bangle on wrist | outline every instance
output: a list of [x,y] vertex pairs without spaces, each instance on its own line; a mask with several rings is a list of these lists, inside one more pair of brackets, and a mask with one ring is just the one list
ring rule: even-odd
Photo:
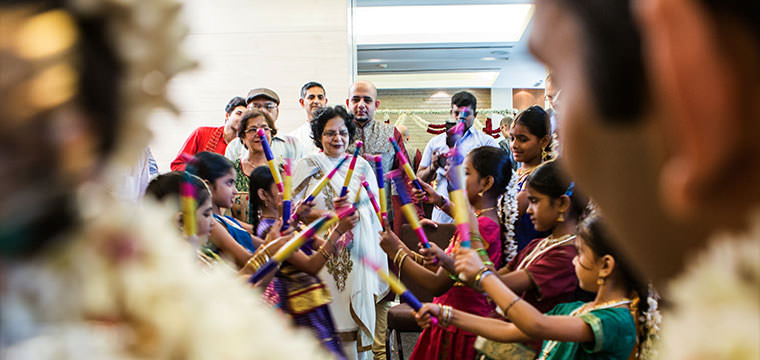
[[487,267],[483,267],[476,275],[474,281],[474,287],[479,290],[481,291],[483,290],[482,285],[482,280],[486,277],[490,275],[493,275],[493,272],[488,269]]
[[517,296],[516,296],[511,303],[506,306],[503,310],[504,317],[507,318],[508,318],[508,313],[512,306],[520,300],[521,300],[521,297]]
[[393,258],[393,263],[396,264],[398,263],[399,258],[403,252],[403,247],[399,247]]

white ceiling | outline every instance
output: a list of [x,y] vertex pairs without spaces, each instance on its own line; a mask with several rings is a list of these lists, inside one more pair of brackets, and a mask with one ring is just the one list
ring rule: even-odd
[[[453,42],[417,44],[376,44],[368,45],[359,43],[357,47],[358,72],[360,78],[370,78],[382,88],[419,87],[444,87],[525,88],[542,87],[545,74],[545,67],[534,60],[527,50],[527,40],[532,20],[532,16],[526,30],[518,42],[484,42],[474,37],[472,42]],[[442,1],[360,0],[355,0],[356,7],[442,5],[463,5],[533,3],[527,0],[475,1]],[[483,19],[473,18],[464,21],[476,22]],[[457,25],[456,21],[452,23],[452,27]]]

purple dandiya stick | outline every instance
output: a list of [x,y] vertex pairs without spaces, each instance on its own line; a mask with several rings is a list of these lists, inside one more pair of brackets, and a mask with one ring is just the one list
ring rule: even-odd
[[[462,154],[458,150],[457,146],[453,146],[450,151],[448,159],[449,165],[448,179],[449,197],[452,203],[452,209],[456,226],[459,232],[460,246],[467,248],[471,247],[470,243],[469,228],[466,199],[464,195],[463,186],[463,179],[461,167],[463,160]],[[455,135],[463,131],[464,123],[460,123],[452,129]]]
[[430,248],[431,246],[422,227],[410,195],[402,178],[399,173],[398,176],[394,176],[392,179],[396,187],[400,199],[402,203],[401,209],[409,223],[417,235],[424,248]]
[[336,214],[327,214],[316,220],[309,225],[292,239],[285,244],[263,265],[249,278],[249,282],[254,284],[260,281],[266,275],[278,267],[282,262],[286,260],[296,251],[301,248],[306,241],[312,237],[341,219],[357,210],[353,205],[340,211]]
[[[400,299],[410,305],[415,311],[419,311],[422,306],[421,302],[409,291],[397,277],[381,269],[378,265],[374,263],[366,257],[361,257],[362,262],[374,270],[380,277],[382,279],[389,284],[390,289],[400,297]],[[435,317],[431,317],[431,321],[432,325],[438,325],[438,321]]]
[[[396,152],[399,158],[399,162],[403,169],[406,174],[412,182],[417,188],[425,193],[410,164],[407,158],[396,141],[390,136],[389,140]],[[427,197],[425,194],[425,199],[427,202]]]
[[373,157],[373,162],[375,166],[376,179],[378,184],[378,199],[380,207],[381,220],[381,224],[385,222],[382,221],[387,217],[387,203],[385,189],[384,187],[385,183],[385,179],[383,173],[382,160],[382,156],[378,155]]

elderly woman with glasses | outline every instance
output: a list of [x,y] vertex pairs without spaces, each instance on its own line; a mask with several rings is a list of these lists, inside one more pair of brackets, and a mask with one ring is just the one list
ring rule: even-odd
[[[320,271],[319,276],[328,287],[332,300],[330,308],[338,335],[349,358],[367,359],[372,357],[371,347],[374,335],[376,303],[387,294],[388,286],[381,282],[373,270],[365,266],[357,258],[367,257],[387,271],[387,259],[379,245],[379,233],[381,225],[369,202],[368,194],[362,187],[360,178],[364,177],[369,184],[370,190],[377,197],[377,183],[372,166],[362,158],[358,158],[348,186],[348,195],[339,197],[351,161],[345,161],[325,187],[318,193],[313,202],[312,215],[343,208],[353,202],[359,193],[358,221],[352,229],[340,235],[340,241],[348,242],[347,246],[335,254],[330,255],[325,267]],[[293,179],[294,189],[293,194],[294,200],[301,200],[309,196],[324,176],[334,169],[343,157],[347,156],[346,149],[353,142],[356,130],[352,117],[342,106],[320,108],[311,122],[313,143],[322,151],[304,157],[297,163]]]
[[251,216],[249,213],[249,178],[254,169],[260,166],[267,166],[267,161],[264,152],[260,137],[256,134],[259,129],[264,129],[267,140],[271,145],[272,138],[277,132],[272,118],[267,112],[257,109],[253,109],[246,112],[241,119],[238,137],[242,143],[248,154],[247,158],[238,159],[234,160],[234,164],[237,175],[235,181],[235,185],[238,192],[233,200],[233,205],[231,210],[232,216],[239,220],[248,224],[252,223]]

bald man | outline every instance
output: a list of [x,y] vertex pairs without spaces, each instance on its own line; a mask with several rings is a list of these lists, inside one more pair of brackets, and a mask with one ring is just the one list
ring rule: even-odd
[[[351,85],[346,103],[350,113],[354,115],[354,121],[357,127],[356,140],[361,140],[364,144],[361,150],[362,154],[368,153],[382,156],[383,171],[386,175],[390,171],[399,167],[399,163],[394,150],[388,139],[392,136],[399,145],[401,149],[408,158],[403,137],[399,131],[392,125],[374,120],[374,114],[380,102],[377,98],[377,90],[374,84],[368,81],[358,81]],[[372,348],[374,359],[386,359],[385,341],[387,324],[387,314],[390,307],[390,301],[394,296],[390,295],[376,303],[376,321],[374,341]],[[397,234],[403,221],[400,211],[393,211],[393,202],[400,206],[397,195],[388,197],[388,218],[392,223]],[[348,149],[349,154],[356,146],[352,144]],[[387,190],[392,184],[387,180],[385,184]],[[395,194],[395,190],[388,193]]]

